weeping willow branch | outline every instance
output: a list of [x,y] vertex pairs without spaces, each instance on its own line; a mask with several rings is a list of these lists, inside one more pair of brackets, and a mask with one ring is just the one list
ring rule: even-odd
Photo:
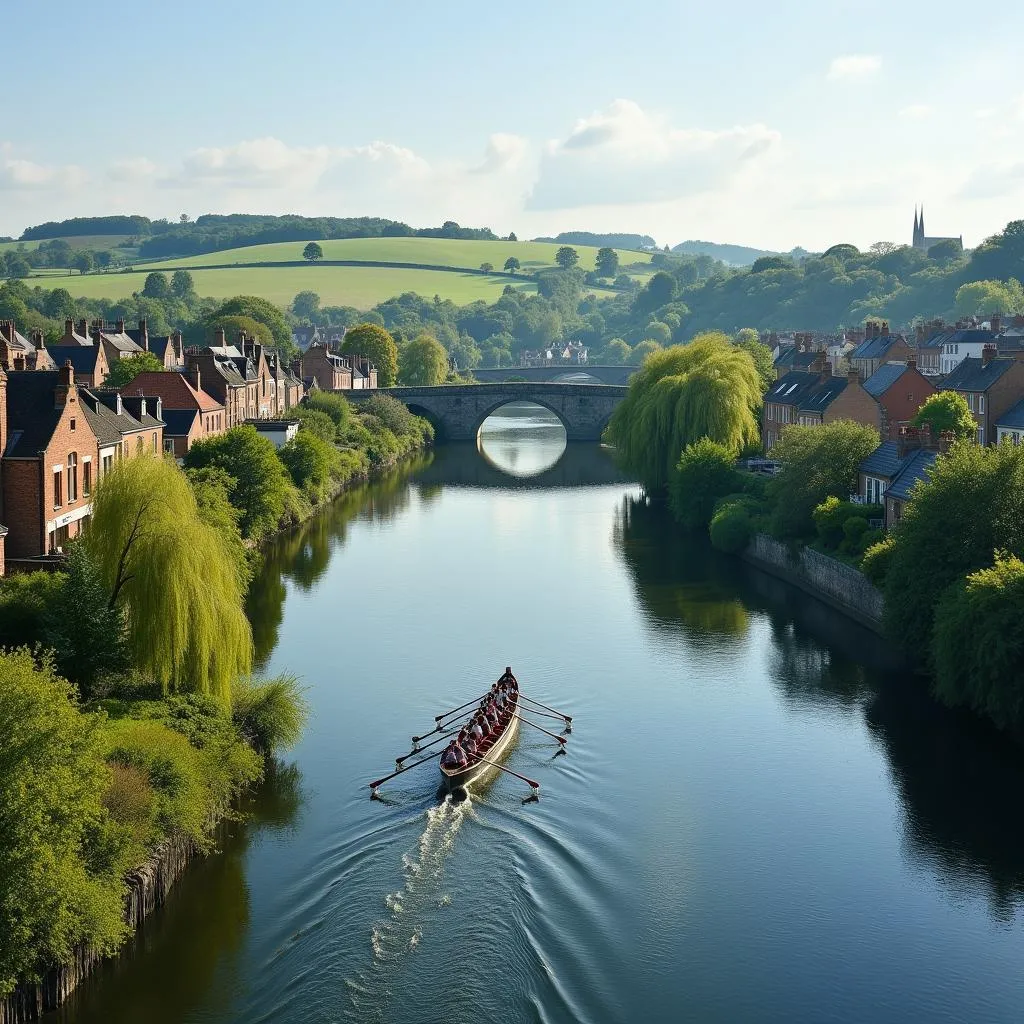
[[728,337],[718,331],[698,336],[691,343],[652,353],[631,381],[628,395],[617,408],[609,424],[607,435],[625,466],[637,475],[650,490],[662,490],[684,447],[705,436],[736,451],[759,440],[757,413],[761,400],[761,381],[750,354],[732,345]]
[[199,519],[195,499],[185,477],[172,463],[147,455],[120,461],[98,484],[94,497],[93,516],[84,541],[110,593],[109,606],[124,609],[133,664],[167,690],[196,690],[229,701],[231,681],[251,668],[252,642],[233,556],[219,533]]

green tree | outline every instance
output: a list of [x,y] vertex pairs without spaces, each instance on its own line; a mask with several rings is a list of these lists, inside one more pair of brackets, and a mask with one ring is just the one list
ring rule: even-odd
[[321,246],[316,242],[310,241],[305,247],[302,254],[304,259],[310,262],[314,262],[323,258],[323,251]]
[[945,592],[936,611],[933,650],[935,673],[934,692],[946,705],[962,705],[991,720],[999,727],[1019,733],[1024,724],[1024,681],[1021,670],[1024,660],[1024,563],[1014,556],[997,552],[992,565],[974,572]]
[[618,272],[619,260],[618,255],[614,249],[610,247],[601,247],[596,254],[596,271],[600,277],[614,278]]
[[782,466],[768,486],[768,498],[773,505],[772,528],[776,535],[784,538],[809,537],[816,531],[812,512],[830,496],[845,500],[855,491],[859,464],[879,445],[879,435],[875,429],[850,421],[843,420],[820,426],[790,426],[783,432],[781,440],[772,450],[772,455]]
[[243,540],[240,527],[241,511],[231,504],[230,497],[238,482],[221,468],[208,467],[203,469],[185,471],[195,499],[199,518],[219,533],[230,553],[238,575],[240,588],[244,594],[252,579],[253,566]]
[[334,443],[337,435],[337,429],[333,420],[328,414],[317,409],[306,405],[302,405],[289,410],[288,416],[292,418],[298,419],[300,423],[300,430],[308,432],[329,443]]
[[928,397],[911,420],[912,425],[918,427],[928,425],[934,437],[944,432],[952,432],[957,439],[972,441],[977,435],[977,425],[964,397],[959,393],[951,391],[941,391]]
[[179,269],[172,274],[170,282],[170,290],[172,295],[176,298],[182,300],[188,300],[194,297],[195,293],[195,289],[193,277],[187,270]]
[[140,373],[165,370],[164,365],[156,355],[148,351],[143,351],[130,356],[124,356],[112,363],[108,374],[104,381],[104,386],[109,388],[120,389],[135,379]]
[[958,288],[955,297],[955,311],[959,316],[986,315],[993,312],[1015,313],[1024,312],[1024,290],[1017,279],[1012,278],[1005,282],[994,280],[980,280],[967,283]]
[[300,430],[295,437],[280,448],[279,457],[296,485],[313,502],[320,502],[328,496],[333,474],[338,468],[340,455],[334,445],[305,430]]
[[343,395],[316,390],[306,396],[303,407],[312,410],[324,413],[332,419],[338,431],[344,430],[351,420],[351,405]]
[[672,332],[671,327],[666,323],[655,319],[648,323],[644,329],[645,340],[652,340],[663,346],[670,344],[672,339]]
[[213,318],[228,316],[244,316],[249,317],[265,325],[270,330],[273,337],[274,347],[288,357],[294,350],[290,328],[282,310],[264,298],[248,295],[241,295],[227,300],[212,314]]
[[489,262],[484,262],[480,264],[480,270],[485,273],[491,273],[494,269],[492,264]]
[[391,387],[396,384],[398,373],[398,354],[394,339],[385,328],[371,323],[363,323],[347,331],[342,342],[342,352],[348,354],[359,354],[367,356],[376,365],[378,372],[378,384],[382,387]]
[[633,308],[635,312],[640,315],[648,314],[671,302],[675,296],[677,288],[677,282],[673,276],[664,271],[657,271],[635,297]]
[[170,283],[166,274],[162,272],[151,272],[146,277],[141,294],[145,297],[160,300],[165,300],[171,297]]
[[20,978],[37,976],[41,966],[69,960],[75,944],[84,942],[101,952],[112,953],[127,932],[122,917],[123,884],[121,873],[128,865],[117,862],[116,845],[102,801],[111,775],[103,759],[101,716],[83,714],[78,708],[71,685],[57,675],[49,660],[37,661],[28,649],[0,652],[0,734],[3,738],[3,753],[0,757],[0,997],[8,994]]
[[736,455],[732,450],[705,437],[687,446],[669,478],[668,493],[670,507],[677,522],[689,530],[708,529],[718,499],[742,490],[742,480],[735,467]]
[[32,269],[31,265],[23,255],[17,252],[6,254],[6,273],[9,278],[22,279],[29,277]]
[[698,336],[689,344],[652,353],[632,379],[626,397],[613,414],[606,433],[625,466],[637,474],[648,490],[662,491],[685,446],[706,437],[736,451],[757,441],[758,427],[755,413],[761,401],[760,380],[749,356],[735,348],[728,337],[718,332]]
[[[251,631],[244,613],[238,572],[229,548],[220,533],[199,518],[196,500],[185,476],[170,460],[140,456],[119,461],[101,478],[94,493],[92,520],[82,543],[100,573],[108,598],[107,607],[124,611],[130,655],[137,669],[167,690],[193,690],[229,700],[231,680],[250,669],[252,657]],[[250,426],[235,429],[257,432]]]
[[735,346],[751,356],[762,383],[762,393],[766,392],[776,378],[774,363],[771,350],[761,342],[757,331],[750,328],[744,328],[739,331],[734,339]]
[[629,363],[636,365],[642,365],[645,359],[653,353],[662,349],[662,346],[657,341],[648,338],[638,343],[633,349],[629,356]]
[[189,449],[184,460],[187,469],[222,468],[235,482],[230,496],[232,504],[242,512],[240,526],[244,537],[259,540],[280,526],[289,498],[289,480],[272,441],[263,436],[249,423],[231,428],[224,434],[196,441]]
[[125,671],[130,666],[122,610],[108,606],[109,596],[98,568],[81,542],[71,544],[67,560],[67,573],[62,582],[60,601],[47,609],[43,620],[44,644],[54,650],[57,670],[76,685],[84,697],[93,697],[105,678]]
[[630,357],[632,350],[628,344],[622,338],[613,338],[605,345],[603,358],[607,360],[610,364],[619,365],[630,362]]
[[46,316],[57,320],[72,316],[74,311],[74,300],[66,288],[55,288],[45,294],[43,301],[43,311]]
[[438,341],[430,334],[422,333],[405,346],[402,354],[401,379],[404,384],[414,386],[431,386],[443,384],[448,374],[448,354]]
[[935,611],[948,588],[970,574],[991,566],[996,549],[1024,558],[1024,446],[1000,445],[989,449],[961,441],[937,459],[926,480],[917,485],[895,532],[896,542],[885,578],[885,622],[887,633],[916,657],[927,661],[933,649]]
[[249,316],[237,315],[219,315],[208,320],[205,327],[205,343],[211,346],[216,343],[218,329],[223,329],[227,345],[236,345],[239,337],[243,333],[256,340],[260,344],[269,348],[276,348],[275,338],[267,325]]
[[509,256],[504,263],[504,270],[510,273],[515,274],[521,267],[520,260],[514,256]]
[[294,315],[300,318],[315,321],[320,313],[321,299],[318,293],[311,290],[305,290],[296,294],[293,300],[291,308]]
[[41,571],[36,572],[11,574],[0,578],[0,649],[34,645],[43,643],[47,617],[51,610],[59,607],[65,578],[64,574]]
[[514,242],[518,241],[516,234],[514,232],[510,232],[506,240],[509,241]]
[[557,251],[555,255],[555,262],[564,270],[569,270],[575,267],[579,261],[579,254],[575,249],[569,246],[562,246]]
[[80,250],[73,255],[70,266],[81,274],[86,274],[93,270],[94,264],[94,257],[91,251],[87,250]]

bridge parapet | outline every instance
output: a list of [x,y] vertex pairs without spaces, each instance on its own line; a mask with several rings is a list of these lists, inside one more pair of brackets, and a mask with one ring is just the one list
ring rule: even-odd
[[463,385],[442,385],[434,387],[396,387],[374,391],[349,391],[344,394],[353,402],[365,401],[376,393],[387,393],[402,401],[414,412],[427,418],[434,424],[440,440],[458,441],[475,440],[482,424],[494,411],[511,402],[531,402],[548,409],[564,424],[568,441],[598,441],[614,409],[624,398],[628,390],[626,386],[595,384],[572,384],[541,382],[513,382],[506,383]]
[[615,385],[626,385],[631,377],[639,368],[635,366],[587,364],[563,364],[523,367],[489,368],[477,368],[471,371],[476,380],[482,383],[514,382],[512,378],[534,382],[559,382],[563,378],[585,374],[604,384]]

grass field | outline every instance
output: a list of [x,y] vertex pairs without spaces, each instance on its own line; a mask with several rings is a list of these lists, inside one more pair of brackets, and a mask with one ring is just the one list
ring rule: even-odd
[[[73,249],[113,249],[131,236],[125,235],[87,235],[85,236],[67,236],[63,238]],[[23,244],[26,249],[34,249],[41,245],[40,241],[30,241],[22,242],[14,241],[12,242],[0,242],[0,251],[16,249]]]
[[[460,305],[478,300],[495,301],[507,283],[522,291],[534,292],[536,287],[525,279],[514,281],[505,276],[408,269],[308,266],[283,268],[247,268],[191,271],[198,295],[224,299],[239,294],[259,295],[283,307],[288,306],[299,291],[311,290],[319,294],[323,305],[349,305],[366,310],[383,301],[409,290],[429,298],[437,294]],[[37,283],[44,287],[64,287],[74,296],[119,300],[142,290],[147,272],[96,274],[63,278],[58,281],[30,279],[29,284]]]
[[[323,240],[319,242],[326,260],[345,260],[426,264],[465,268],[477,268],[486,261],[501,271],[508,256],[517,256],[524,271],[554,266],[554,257],[560,246],[554,243],[531,242],[475,241],[415,237]],[[301,261],[305,242],[291,242],[250,246],[160,262],[159,267],[198,267],[223,264]],[[581,269],[594,270],[597,248],[576,245]],[[620,266],[635,263],[649,264],[651,254],[619,249]]]

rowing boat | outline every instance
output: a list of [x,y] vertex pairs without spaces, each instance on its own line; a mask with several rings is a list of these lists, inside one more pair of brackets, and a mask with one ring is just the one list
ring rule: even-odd
[[[464,789],[474,782],[500,770],[491,762],[498,763],[507,754],[517,735],[519,720],[513,713],[498,733],[497,738],[483,752],[483,759],[476,757],[466,766],[461,768],[448,768],[441,764],[440,769],[444,779],[444,783],[448,790]],[[519,705],[518,693],[514,692],[511,697],[512,711],[517,713]]]

